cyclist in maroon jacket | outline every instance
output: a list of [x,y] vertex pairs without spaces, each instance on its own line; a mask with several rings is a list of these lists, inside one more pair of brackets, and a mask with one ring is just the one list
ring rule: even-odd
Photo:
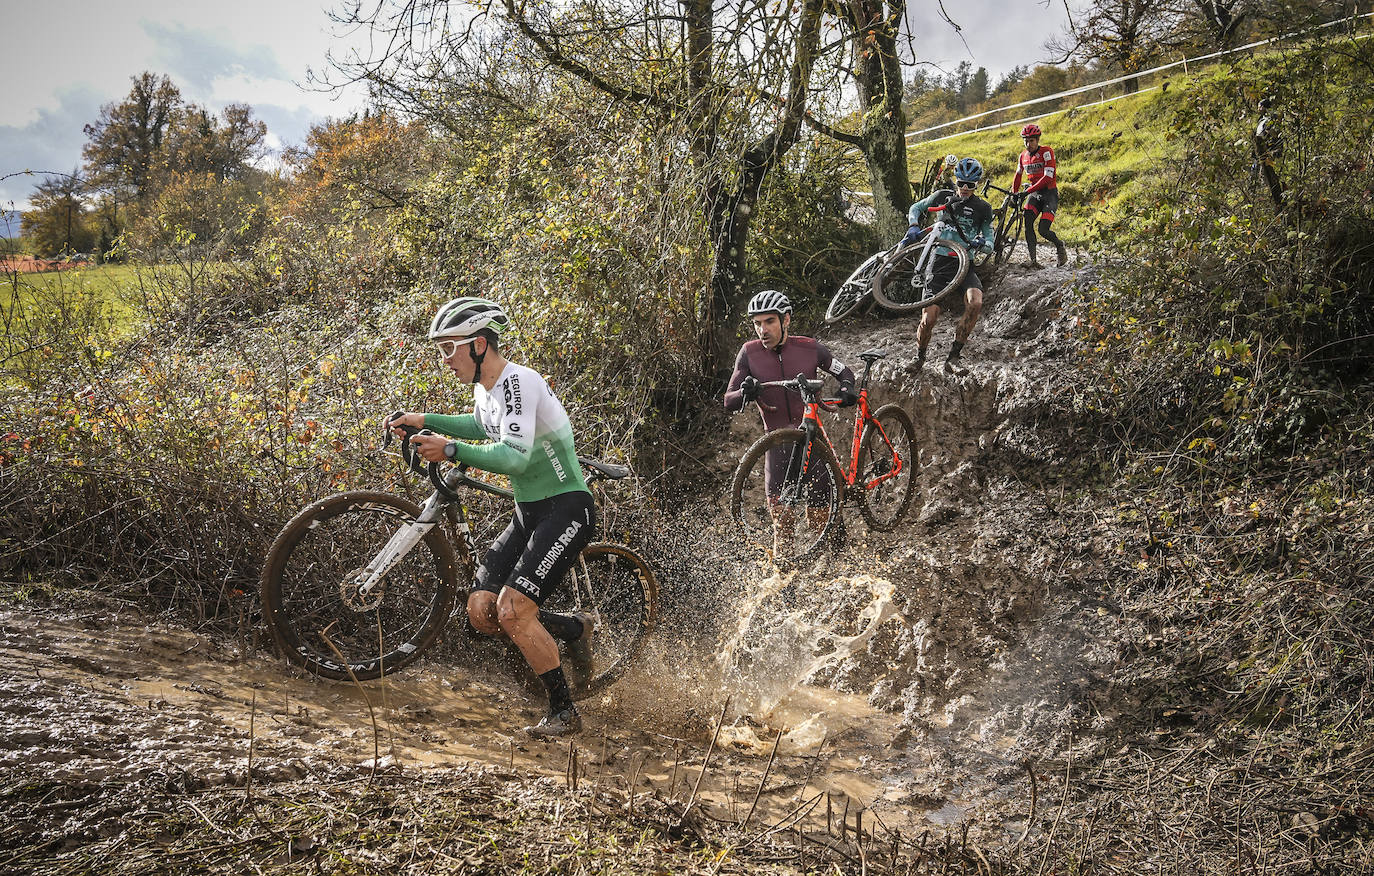
[[[747,307],[758,338],[745,343],[739,353],[724,399],[725,408],[732,413],[739,412],[749,401],[757,402],[766,431],[798,427],[804,413],[804,402],[798,394],[776,386],[760,386],[765,382],[793,379],[800,374],[814,380],[819,372],[829,373],[839,382],[841,406],[857,403],[854,372],[834,357],[829,348],[812,338],[789,335],[792,306],[786,295],[774,290],[764,290],[753,296]],[[770,499],[775,499],[780,492],[788,460],[785,448],[776,448],[770,453],[765,472],[765,487]],[[789,509],[774,506],[775,536],[789,536],[796,522]],[[808,491],[818,505],[817,514],[827,514],[830,487],[827,482],[822,489]],[[812,468],[818,478],[826,477],[822,466]]]
[[759,339],[746,342],[739,352],[724,398],[725,409],[732,413],[739,412],[748,402],[757,401],[766,431],[799,426],[805,409],[801,397],[780,387],[760,387],[761,382],[793,379],[801,373],[814,380],[819,372],[830,373],[840,384],[840,396],[849,405],[858,401],[854,388],[855,376],[852,370],[836,359],[828,348],[813,338],[789,335],[792,305],[783,292],[764,290],[752,297],[747,308]]

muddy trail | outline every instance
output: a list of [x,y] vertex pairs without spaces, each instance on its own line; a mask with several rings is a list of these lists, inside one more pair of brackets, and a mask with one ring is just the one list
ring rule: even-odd
[[[868,315],[817,333],[847,363],[869,347],[888,352],[874,372],[872,401],[901,403],[913,416],[921,441],[921,490],[906,523],[890,534],[872,533],[846,508],[852,549],[787,572],[723,561],[712,598],[720,606],[715,624],[698,624],[670,610],[644,665],[582,708],[587,728],[572,744],[530,741],[519,728],[537,720],[542,703],[500,673],[434,658],[386,680],[358,685],[311,679],[269,652],[251,631],[231,641],[143,615],[136,607],[106,600],[75,608],[27,605],[0,612],[1,770],[9,789],[28,783],[88,789],[129,786],[195,793],[381,774],[421,777],[455,769],[596,783],[627,797],[692,802],[707,819],[779,824],[811,800],[805,819],[875,821],[904,836],[974,829],[987,848],[1013,844],[1044,828],[1032,815],[1032,772],[1097,750],[1114,720],[1102,681],[1117,662],[1117,614],[1091,597],[1100,551],[1055,480],[1056,467],[1072,452],[1043,429],[1044,399],[1063,384],[1068,343],[1059,306],[1067,288],[1085,279],[1082,266],[1033,272],[1015,267],[991,289],[960,376],[941,370],[957,313],[940,320],[925,370],[914,370],[916,319]],[[33,865],[34,847],[52,859],[119,835],[131,810],[87,805],[76,792],[58,796],[59,806],[12,809],[0,849],[28,849],[10,866]],[[710,468],[724,474],[761,430],[753,416],[735,416]],[[724,544],[719,516],[690,536],[700,544]],[[670,600],[688,601],[665,572],[662,584]]]

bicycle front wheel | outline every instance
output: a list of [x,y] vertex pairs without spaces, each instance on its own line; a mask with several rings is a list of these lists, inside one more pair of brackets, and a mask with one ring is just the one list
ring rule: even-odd
[[745,542],[780,563],[796,561],[813,554],[838,530],[845,482],[831,448],[822,440],[809,441],[803,429],[784,429],[767,434],[746,451],[735,471],[732,486],[730,513],[741,529]]
[[1018,205],[1013,204],[1003,210],[1003,215],[999,217],[998,228],[994,241],[994,264],[999,267],[1008,263],[1021,235],[1024,219],[1024,212]]
[[627,670],[642,650],[655,624],[657,607],[657,581],[644,559],[626,546],[607,543],[593,543],[585,548],[562,586],[556,589],[541,608],[559,614],[569,614],[580,611],[589,613],[594,617],[595,633],[592,641],[595,667],[592,678],[579,698],[604,690]]
[[439,637],[453,609],[458,561],[439,525],[425,533],[366,594],[360,591],[367,567],[397,533],[413,524],[421,511],[414,503],[394,495],[370,491],[350,491],[318,501],[302,510],[285,526],[270,549],[260,578],[264,616],[275,643],[289,660],[315,674],[333,679],[375,679],[412,663]]
[[840,286],[831,300],[824,317],[826,324],[832,324],[854,312],[870,295],[872,279],[883,257],[883,253],[876,253],[863,262]]
[[860,439],[859,480],[858,486],[862,487],[860,510],[868,525],[875,530],[888,531],[896,527],[912,502],[916,480],[916,457],[917,445],[914,426],[908,413],[897,404],[888,404],[878,409],[865,425]]
[[959,286],[969,270],[970,260],[967,250],[959,242],[948,240],[936,240],[926,251],[927,241],[921,240],[904,246],[878,268],[873,285],[873,294],[880,303],[897,312],[912,312],[936,304]]

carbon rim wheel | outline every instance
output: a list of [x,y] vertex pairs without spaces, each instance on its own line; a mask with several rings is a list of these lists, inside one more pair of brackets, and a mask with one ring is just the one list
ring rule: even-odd
[[569,576],[542,605],[543,610],[566,615],[579,611],[591,613],[595,619],[595,630],[592,641],[594,668],[592,680],[579,698],[603,690],[623,674],[640,652],[652,630],[656,619],[657,583],[651,570],[640,556],[625,546],[606,543],[595,543],[585,547]]
[[824,319],[827,324],[832,324],[854,312],[871,293],[871,285],[873,277],[882,259],[882,252],[869,257],[842,283],[829,303]]
[[403,498],[380,492],[356,491],[327,498],[305,508],[285,526],[270,549],[262,572],[261,591],[265,620],[276,644],[288,659],[315,674],[334,679],[374,679],[412,663],[441,634],[454,605],[457,560],[439,525],[432,529],[364,595],[358,587],[364,569],[397,531],[414,521],[421,509]]
[[861,489],[860,510],[868,525],[876,530],[887,531],[896,527],[911,504],[915,489],[917,472],[915,430],[911,419],[905,410],[896,404],[888,404],[878,409],[873,415],[876,425],[871,422],[865,425],[860,440],[859,471],[856,487]]
[[[732,485],[730,512],[745,542],[781,564],[799,560],[817,551],[838,528],[844,487],[843,477],[830,447],[821,439],[811,442],[808,458],[806,433],[800,429],[784,429],[767,434],[746,451],[736,469]],[[776,484],[766,475],[770,464],[776,476]]]
[[[947,294],[957,288],[969,269],[970,260],[966,249],[956,241],[937,240],[931,248],[928,259],[922,261],[926,245],[925,239],[904,246],[878,268],[873,285],[873,294],[879,302],[898,312],[912,312],[937,303]],[[948,257],[955,260],[953,272],[947,269],[948,262],[939,257]]]

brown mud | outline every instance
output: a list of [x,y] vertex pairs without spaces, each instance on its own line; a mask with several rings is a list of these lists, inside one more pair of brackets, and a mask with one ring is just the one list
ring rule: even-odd
[[[1071,449],[1057,444],[1041,421],[1044,397],[1063,388],[1068,342],[1060,305],[1065,288],[1083,279],[1079,269],[1012,270],[988,291],[983,317],[964,355],[965,375],[941,370],[957,313],[942,317],[924,371],[914,371],[916,319],[868,315],[817,333],[846,363],[873,346],[888,352],[873,374],[872,403],[900,402],[913,415],[922,443],[921,491],[906,523],[890,534],[869,533],[854,509],[845,509],[852,549],[791,572],[745,567],[729,574],[719,595],[732,609],[718,631],[667,629],[652,660],[582,708],[587,728],[572,744],[530,741],[519,728],[538,719],[541,704],[501,676],[437,660],[363,687],[311,679],[252,642],[226,641],[152,618],[119,603],[95,603],[82,610],[26,606],[0,612],[1,772],[8,781],[165,784],[189,791],[242,787],[252,783],[295,782],[348,769],[415,775],[462,765],[565,778],[573,752],[584,775],[663,799],[696,799],[713,818],[738,821],[757,795],[758,819],[777,820],[818,794],[838,809],[871,812],[886,828],[908,834],[977,823],[983,842],[996,847],[1033,830],[1028,769],[1095,752],[1113,719],[1102,681],[1116,662],[1116,613],[1090,595],[1100,550],[1066,502],[1054,471]],[[736,416],[712,466],[725,473],[760,430],[753,416]],[[61,831],[65,814],[28,822],[27,830]],[[848,439],[838,421],[831,431],[843,454]],[[697,788],[706,749],[714,758]]]

